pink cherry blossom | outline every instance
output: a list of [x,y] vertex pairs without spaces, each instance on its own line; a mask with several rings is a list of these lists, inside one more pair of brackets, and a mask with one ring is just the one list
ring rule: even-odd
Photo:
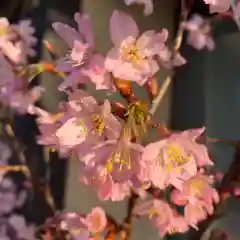
[[9,221],[9,225],[10,224],[15,228],[17,233],[17,237],[18,239],[22,239],[31,240],[35,238],[35,230],[36,230],[34,226],[32,225],[28,225],[23,217],[19,215],[15,215],[15,214],[11,216],[8,221]]
[[167,202],[157,199],[153,199],[155,200],[149,200],[138,204],[134,209],[134,213],[137,215],[147,215],[153,224],[158,230],[161,237],[165,236],[167,233],[171,234],[179,232],[186,232],[189,228],[187,223],[184,218],[172,209]]
[[[184,209],[184,216],[188,224],[192,226],[194,228],[198,230],[197,224],[202,221],[206,219],[208,216],[208,214],[213,214],[211,206],[204,202],[200,201],[199,200],[198,204],[192,204],[190,203],[186,204],[185,208]],[[210,211],[209,213],[209,208],[211,208]]]
[[105,228],[107,223],[107,219],[105,213],[102,208],[98,207],[97,207],[93,209],[92,210],[86,217],[85,216],[84,222],[86,225],[88,230],[92,233],[101,233]]
[[[181,190],[183,182],[189,179],[194,176],[197,172],[197,166],[201,166],[207,164],[212,164],[212,163],[208,156],[206,147],[203,145],[195,143],[195,139],[200,135],[201,135],[204,129],[196,129],[194,130],[189,130],[178,134],[174,134],[167,138],[154,143],[151,143],[146,146],[142,156],[142,161],[146,163],[146,171],[148,172],[148,176],[154,185],[162,189],[166,187],[170,183]],[[160,179],[159,174],[161,177]]]
[[188,22],[184,24],[185,29],[188,31],[188,35],[187,40],[188,44],[192,46],[198,50],[201,50],[205,48],[205,47],[209,50],[211,51],[212,50],[215,48],[215,44],[213,39],[211,36],[211,27],[208,21],[204,20],[200,15],[196,14],[194,14],[189,20]]
[[122,130],[122,126],[119,120],[112,114],[111,109],[111,105],[109,100],[105,100],[103,104],[99,105],[96,100],[85,92],[81,90],[77,90],[69,94],[69,106],[68,111],[70,115],[80,115],[84,116],[89,119],[90,122],[92,122],[93,127],[97,132],[99,136],[103,136],[107,139],[111,140],[119,138],[121,130]]
[[90,60],[89,64],[87,68],[83,69],[83,73],[84,75],[89,77],[94,84],[95,82],[96,88],[96,90],[100,90],[113,89],[113,83],[111,79],[110,73],[106,70],[104,65],[105,59],[101,54],[94,54]]
[[86,15],[80,15],[80,13],[76,13],[74,17],[76,22],[78,26],[78,32],[73,28],[69,26],[58,22],[53,24],[54,30],[65,40],[68,45],[70,49],[69,53],[66,57],[58,59],[56,62],[56,70],[68,74],[65,80],[59,87],[59,91],[65,91],[69,87],[75,88],[77,84],[82,83],[86,84],[90,81],[96,85],[97,90],[102,89],[112,89],[113,85],[109,73],[105,70],[104,65],[105,58],[101,54],[93,52],[94,44],[94,40],[89,17]]
[[144,15],[146,16],[150,15],[153,11],[153,0],[124,0],[126,5],[138,4],[144,5]]
[[210,5],[210,12],[215,13],[213,12],[217,12],[220,13],[225,12],[229,10],[231,4],[231,0],[204,0],[204,2],[209,5]]
[[172,200],[174,203],[182,205],[182,203],[187,202],[191,204],[199,204],[200,202],[204,202],[209,205],[211,205],[215,203],[218,203],[219,199],[219,196],[216,190],[211,185],[214,181],[209,177],[200,173],[199,173],[194,176],[183,183],[182,189],[181,191],[176,189],[172,191],[176,193],[172,193]]
[[90,153],[83,157],[82,160],[88,165],[92,166],[100,164],[100,165],[105,167],[112,178],[114,182],[122,183],[130,180],[134,177],[137,176],[140,170],[140,162],[139,164],[141,154],[144,148],[139,144],[131,143],[128,138],[122,137],[118,140],[110,140],[106,141],[102,144],[100,144],[90,150]]
[[63,216],[61,217],[62,219],[60,223],[60,227],[65,230],[69,231],[72,237],[77,240],[89,240],[90,234],[90,232],[84,222],[84,217],[75,213],[70,212],[68,213],[62,214]]
[[144,33],[139,37],[139,31],[138,27],[136,23],[131,16],[125,13],[118,11],[114,11],[110,19],[110,36],[114,46],[108,53],[106,59],[105,64],[105,68],[115,76],[113,77],[128,80],[135,81],[139,84],[142,85],[160,69],[157,63],[152,57],[157,53],[154,53],[155,44],[152,44],[154,39],[155,34],[154,31],[148,31]]

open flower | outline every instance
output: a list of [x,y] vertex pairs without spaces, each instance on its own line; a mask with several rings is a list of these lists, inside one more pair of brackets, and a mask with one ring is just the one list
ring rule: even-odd
[[124,134],[119,140],[109,140],[104,142],[104,143],[92,148],[87,155],[81,159],[89,166],[100,165],[105,167],[107,171],[111,176],[114,182],[122,183],[128,181],[137,176],[140,171],[140,162],[139,164],[141,154],[144,148],[138,144],[130,142],[129,137]]
[[104,58],[101,54],[93,52],[94,44],[93,36],[90,21],[88,16],[86,15],[81,16],[78,12],[75,15],[75,20],[78,26],[78,31],[65,24],[57,22],[52,25],[54,29],[61,38],[67,43],[70,50],[66,57],[57,60],[55,69],[60,72],[68,73],[68,75],[65,81],[59,86],[59,90],[64,90],[68,87],[74,87],[79,83],[85,83],[89,80],[95,84],[98,90],[101,89],[111,89],[113,85],[112,84],[109,73],[107,73],[104,67]]
[[183,183],[182,190],[173,190],[177,192],[172,194],[172,201],[177,204],[181,203],[188,202],[192,204],[197,204],[201,201],[205,202],[210,205],[215,204],[213,203],[218,203],[219,199],[219,196],[216,190],[211,185],[214,181],[209,177],[200,173],[199,173],[194,176]]
[[86,166],[81,168],[81,173],[80,178],[83,183],[92,187],[96,190],[97,193],[100,200],[105,200],[118,201],[122,201],[125,197],[130,196],[132,187],[132,185],[130,181],[128,181],[121,183],[114,182],[111,176],[111,175],[105,167],[100,165],[99,165],[92,167]]
[[105,228],[107,224],[107,219],[105,213],[102,208],[98,207],[97,207],[93,209],[92,210],[86,217],[85,216],[84,223],[85,223],[87,227],[90,232],[95,234],[97,233],[101,233]]
[[172,234],[180,232],[186,232],[189,228],[187,223],[183,217],[177,214],[177,212],[170,207],[168,203],[162,200],[156,199],[152,200],[148,200],[138,204],[134,209],[134,214],[142,216],[143,215],[147,215],[151,221],[158,230],[161,237],[162,237],[167,234]]
[[[127,14],[119,11],[114,11],[111,17],[110,22],[110,36],[114,46],[108,53],[106,58],[105,65],[106,69],[113,74],[114,77],[119,79],[135,81],[141,85],[143,84],[159,70],[159,67],[157,63],[152,57],[157,54],[156,52],[155,31],[147,31],[139,37],[139,30],[137,25],[133,18]],[[164,46],[159,46],[159,48]]]
[[44,90],[42,87],[36,86],[29,90],[24,82],[25,80],[15,74],[14,70],[10,63],[6,60],[4,56],[0,54],[0,73],[1,77],[0,84],[0,98],[1,102],[9,106],[20,113],[24,113],[28,112],[28,109],[32,107],[35,102],[41,97]]
[[68,231],[74,239],[79,240],[89,240],[90,236],[90,232],[84,222],[84,217],[79,215],[75,213],[70,213],[72,212],[63,214],[62,219],[62,220],[60,223],[60,227],[63,229]]
[[82,115],[89,119],[93,126],[93,130],[97,132],[98,135],[111,140],[118,139],[120,135],[120,131],[122,130],[122,126],[118,119],[112,114],[111,109],[111,105],[109,101],[105,100],[103,104],[99,105],[96,100],[85,92],[81,90],[77,90],[70,94],[69,95],[69,106],[68,111],[73,112],[72,114]]
[[102,208],[98,207],[94,208],[93,208],[91,212],[85,217],[82,216],[75,213],[68,213],[62,214],[62,219],[60,225],[62,229],[69,231],[70,234],[77,240],[87,240],[91,239],[91,237],[104,231],[107,224],[107,219],[105,213]]
[[144,15],[146,16],[150,15],[153,11],[153,0],[124,0],[126,5],[138,4],[144,5]]
[[188,35],[187,40],[188,44],[192,46],[198,50],[201,50],[205,48],[205,47],[209,50],[211,51],[212,50],[215,48],[215,44],[213,39],[211,36],[211,27],[208,21],[204,20],[200,15],[196,14],[194,14],[189,20],[188,22],[183,25],[188,32]]
[[173,134],[168,138],[161,140],[157,142],[148,144],[145,148],[142,157],[142,161],[145,162],[148,167],[145,169],[149,172],[148,176],[154,185],[162,189],[166,187],[170,183],[181,190],[183,182],[189,179],[194,176],[197,172],[197,166],[202,166],[208,164],[213,164],[209,158],[206,147],[202,145],[195,142],[196,138],[201,135],[204,129],[193,129],[195,130],[190,130],[177,134]]

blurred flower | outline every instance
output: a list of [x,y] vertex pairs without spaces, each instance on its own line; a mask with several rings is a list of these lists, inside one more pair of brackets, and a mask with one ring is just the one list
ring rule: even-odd
[[8,163],[9,158],[12,156],[12,151],[9,146],[8,144],[1,140],[0,141],[0,166],[3,165],[7,165]]
[[231,0],[204,0],[205,3],[209,5],[210,5],[210,12],[212,13],[216,12],[220,13],[225,12],[229,10],[231,4]]
[[85,223],[87,227],[90,232],[95,234],[96,233],[101,233],[105,228],[107,224],[107,219],[105,213],[102,208],[98,207],[97,207],[93,209],[92,210],[86,217],[85,216],[84,223]]
[[114,11],[110,19],[110,34],[111,40],[114,46],[108,53],[106,58],[105,65],[106,69],[113,74],[114,77],[126,80],[136,81],[138,84],[142,85],[160,69],[157,63],[153,58],[164,46],[164,42],[156,42],[157,40],[155,31],[147,31],[139,37],[139,29],[136,23],[131,16],[125,13],[118,11]]
[[36,53],[34,49],[32,48],[36,45],[37,41],[37,38],[32,35],[35,33],[35,30],[33,26],[31,26],[32,24],[33,23],[29,20],[23,20],[16,24],[11,26],[11,30],[12,34],[16,34],[16,38],[20,39],[19,40],[16,44],[21,50],[21,63],[25,63],[25,65],[27,60],[26,57],[28,56],[32,57],[35,56]]
[[82,216],[75,213],[66,213],[62,215],[62,220],[60,225],[62,229],[68,230],[73,237],[77,240],[87,240],[91,239],[91,237],[104,231],[107,224],[107,219],[105,213],[102,208],[98,207],[94,208],[93,208],[91,212],[85,217]]
[[23,79],[19,76],[16,75],[13,68],[3,55],[0,54],[0,73],[1,77],[0,84],[0,99],[2,103],[7,105],[9,106],[20,113],[24,113],[28,112],[28,108],[32,108],[31,107],[41,96],[44,91],[43,87],[36,86],[31,89],[28,89],[24,79]]
[[35,227],[32,225],[27,225],[25,220],[22,216],[16,215],[12,215],[8,220],[9,223],[16,229],[17,235],[17,239],[31,240],[35,239]]
[[127,6],[134,4],[140,4],[144,5],[144,15],[146,16],[150,15],[153,11],[153,0],[124,0],[126,5],[129,5]]
[[0,18],[0,47],[5,56],[14,64],[26,64],[26,57],[29,56],[34,56],[35,54],[35,50],[34,52],[33,48],[38,40],[33,36],[34,30],[34,29],[31,25],[31,21],[29,20],[23,20],[18,23],[19,24],[13,24],[11,25],[6,18]]
[[198,50],[201,50],[205,48],[206,47],[207,49],[211,51],[212,50],[215,48],[215,44],[213,39],[211,35],[211,27],[208,21],[204,20],[200,15],[196,14],[194,14],[189,20],[188,22],[183,25],[186,30],[188,31],[188,35],[187,40],[188,44],[192,46]]

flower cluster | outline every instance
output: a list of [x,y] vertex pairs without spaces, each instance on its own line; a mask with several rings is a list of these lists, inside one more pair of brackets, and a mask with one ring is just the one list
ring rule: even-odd
[[[0,18],[0,102],[22,114],[26,113],[36,115],[40,133],[37,139],[38,143],[65,157],[75,156],[79,164],[80,180],[85,184],[95,189],[99,198],[103,200],[120,201],[128,197],[137,196],[138,200],[131,214],[132,219],[146,214],[158,230],[160,235],[186,232],[191,227],[198,229],[197,225],[214,212],[214,204],[219,203],[219,195],[213,187],[214,179],[205,170],[206,165],[212,167],[213,163],[209,157],[206,146],[198,142],[198,138],[204,133],[205,128],[191,129],[180,132],[166,131],[154,142],[144,143],[143,139],[147,134],[150,127],[158,130],[163,126],[154,123],[149,106],[136,98],[131,87],[131,81],[145,87],[152,99],[152,106],[156,97],[151,88],[157,73],[162,70],[176,68],[188,62],[180,53],[178,46],[171,49],[166,43],[168,36],[168,29],[156,30],[149,30],[141,33],[134,19],[129,15],[116,9],[111,16],[109,26],[109,34],[113,46],[105,56],[96,50],[89,16],[76,13],[74,17],[78,29],[59,22],[53,23],[53,29],[67,43],[68,49],[64,57],[59,57],[56,53],[53,64],[48,64],[43,62],[27,66],[26,57],[34,55],[33,45],[37,42],[33,35],[34,31],[29,21],[22,21],[16,25],[11,24],[4,18]],[[105,234],[108,220],[103,210],[98,207],[86,216],[81,216],[75,213],[66,213],[61,215],[60,228],[69,232],[76,239],[86,240],[99,239],[100,235]],[[40,99],[44,90],[41,86],[30,87],[30,83],[36,75],[46,70],[64,78],[58,89],[67,93],[67,101],[60,104],[58,113],[52,114],[37,106],[35,102]],[[198,51],[204,49],[213,50],[215,45],[211,35],[210,20],[203,19],[200,15],[194,15],[180,24],[179,29],[188,31],[187,42]],[[107,96],[119,91],[128,103],[124,105],[107,99],[99,101],[78,86],[93,84],[97,90],[105,90]],[[131,5],[135,3],[144,5],[144,14],[149,16],[153,11],[153,2],[149,0],[125,0],[126,5]],[[215,9],[223,9],[228,10],[230,3],[226,1],[204,1]],[[1,165],[6,166],[5,160],[10,153],[1,144]],[[183,214],[177,211],[177,206],[182,206]]]

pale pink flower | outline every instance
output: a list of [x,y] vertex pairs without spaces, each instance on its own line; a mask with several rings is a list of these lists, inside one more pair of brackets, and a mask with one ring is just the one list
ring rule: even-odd
[[148,176],[154,185],[162,189],[166,187],[170,183],[181,190],[183,182],[189,179],[194,176],[197,172],[197,166],[200,166],[208,164],[213,164],[209,158],[206,147],[202,145],[195,142],[196,138],[203,133],[204,129],[193,129],[176,134],[172,134],[169,138],[164,139],[157,142],[148,144],[145,148],[142,156],[142,160],[146,165],[146,171],[148,172]]
[[188,35],[187,40],[188,44],[197,49],[197,50],[201,50],[205,48],[205,47],[209,50],[211,51],[212,50],[215,48],[215,44],[213,39],[211,35],[211,27],[208,21],[204,20],[200,15],[196,14],[194,14],[189,20],[188,22],[187,22],[183,25],[186,30],[188,31]]
[[35,30],[33,26],[32,27],[32,22],[29,20],[23,20],[18,23],[19,24],[13,25],[11,27],[12,36],[14,33],[18,39],[19,39],[16,45],[17,47],[18,45],[21,50],[21,63],[26,63],[27,59],[25,58],[28,56],[32,57],[35,56],[36,53],[34,49],[32,48],[36,45],[37,41],[37,38],[32,35],[35,33]]
[[99,105],[96,100],[85,92],[81,90],[77,90],[70,94],[69,95],[69,107],[68,111],[71,115],[75,116],[80,115],[85,116],[85,118],[89,118],[89,120],[92,124],[93,130],[95,130],[98,135],[110,140],[118,139],[120,135],[120,131],[122,130],[122,126],[120,122],[111,112],[111,105],[109,101],[105,100],[103,104]]
[[113,83],[111,79],[110,73],[106,70],[104,65],[105,59],[101,54],[94,54],[90,60],[88,67],[84,68],[82,72],[86,77],[87,75],[96,86],[96,90],[104,90],[113,88]]
[[107,200],[110,198],[112,190],[112,188],[114,184],[110,176],[105,168],[101,166],[94,167],[90,168],[85,166],[83,166],[81,170],[80,179],[83,183],[90,186],[95,189],[100,200]]
[[118,201],[122,201],[125,197],[130,196],[132,186],[130,182],[118,183],[114,182],[112,179],[111,175],[110,175],[105,167],[99,165],[97,166],[91,167],[83,166],[80,169],[81,173],[80,176],[80,180],[85,184],[94,188],[97,193],[99,199],[105,201],[105,200]]
[[77,31],[69,26],[58,22],[53,24],[53,28],[62,39],[67,43],[70,50],[66,57],[58,59],[56,62],[56,70],[67,74],[67,77],[63,83],[59,87],[60,91],[66,90],[67,87],[71,87],[76,88],[77,84],[82,83],[87,84],[89,81],[95,84],[97,89],[112,89],[113,85],[109,73],[105,70],[104,65],[104,58],[101,54],[93,52],[94,46],[94,42],[92,30],[90,20],[87,15],[80,15],[80,13],[76,13],[74,16],[76,22],[78,26],[78,31]]
[[208,217],[208,213],[209,214],[212,214],[211,210],[210,213],[208,212],[209,208],[209,206],[207,203],[199,201],[198,204],[192,204],[190,203],[186,204],[185,208],[184,209],[184,216],[188,224],[192,226],[193,227],[198,230],[197,224],[202,221],[206,219]]
[[92,211],[86,216],[84,220],[84,224],[86,225],[88,230],[92,233],[101,233],[105,228],[107,224],[107,219],[105,213],[102,208],[98,207],[92,209]]
[[74,239],[79,240],[89,240],[90,238],[90,232],[84,222],[84,217],[75,213],[69,212],[71,213],[68,213],[62,214],[62,220],[60,223],[60,227],[63,229],[68,231]]
[[118,11],[114,11],[110,19],[110,34],[111,40],[114,45],[114,47],[108,52],[105,63],[105,67],[108,71],[112,73],[114,77],[126,80],[136,81],[138,84],[142,85],[159,70],[159,66],[152,56],[156,55],[155,32],[153,31],[147,31],[139,37],[139,29],[136,23],[133,18],[129,15],[125,13]]
[[219,196],[217,191],[210,185],[213,184],[213,180],[209,177],[200,173],[199,173],[194,176],[183,183],[181,191],[176,189],[173,192],[171,196],[172,200],[175,204],[182,205],[182,203],[187,202],[191,204],[199,204],[199,202],[204,202],[209,205],[212,205],[219,202]]
[[231,0],[204,0],[205,3],[209,5],[210,5],[210,12],[212,13],[216,12],[220,13],[225,12],[229,10],[231,4]]
[[177,214],[177,212],[170,207],[168,203],[162,200],[156,199],[152,200],[150,200],[137,204],[137,205],[134,209],[134,214],[139,216],[146,215],[150,218],[151,221],[154,225],[159,231],[160,236],[162,237],[168,233],[171,234],[179,232],[186,232],[189,228],[187,223],[183,217]]
[[27,110],[32,107],[35,102],[39,100],[45,90],[45,89],[39,86],[36,86],[31,89],[26,91],[26,92],[19,90],[12,93],[12,95],[10,95],[10,99],[9,100],[10,104],[9,104],[11,108],[16,110],[20,113],[24,114],[29,111]]
[[0,38],[0,47],[5,56],[9,58],[12,62],[16,64],[20,63],[22,56],[22,50],[20,45],[16,44],[14,44],[5,38]]
[[[111,106],[109,101],[105,100],[103,104],[99,105],[95,99],[82,90],[77,90],[69,95],[69,102],[65,106],[64,113],[59,115],[59,118],[55,119],[45,112],[38,109],[30,109],[34,112],[40,115],[40,130],[42,134],[38,139],[39,143],[44,144],[57,145],[57,149],[66,150],[76,150],[82,157],[86,151],[88,152],[94,144],[98,144],[107,139],[119,139],[121,128],[122,128],[121,124],[115,116],[111,112]],[[48,125],[52,122],[51,126],[43,126]]]
[[159,50],[158,57],[159,57],[158,59],[160,67],[162,67],[168,69],[172,69],[174,67],[178,67],[183,65],[187,62],[185,58],[179,53],[178,52],[173,54],[167,46],[165,46],[160,52]]
[[65,114],[61,115],[54,122],[50,123],[52,122],[41,124],[40,122],[39,127],[40,134],[38,137],[38,143],[42,145],[47,145],[50,149],[58,150],[60,154],[64,156],[67,155],[73,151],[81,151],[82,153],[90,148],[98,141],[98,136],[91,131],[92,127],[91,123],[86,119],[82,118],[78,118],[73,116],[69,116]]
[[25,220],[22,216],[16,215],[12,215],[8,220],[11,225],[16,229],[18,239],[22,239],[31,240],[35,239],[35,227],[32,225],[27,225]]
[[92,148],[87,155],[81,159],[89,166],[100,165],[105,167],[110,175],[114,182],[122,183],[124,182],[131,181],[132,178],[137,176],[140,170],[140,156],[143,150],[143,148],[141,145],[130,142],[128,138],[124,136],[119,139],[121,140],[109,140]]
[[1,17],[0,20],[0,38],[5,37],[7,37],[9,33],[9,30],[10,24],[7,18]]
[[144,5],[144,15],[147,16],[151,14],[152,14],[153,10],[153,0],[124,0],[126,5],[138,4]]

